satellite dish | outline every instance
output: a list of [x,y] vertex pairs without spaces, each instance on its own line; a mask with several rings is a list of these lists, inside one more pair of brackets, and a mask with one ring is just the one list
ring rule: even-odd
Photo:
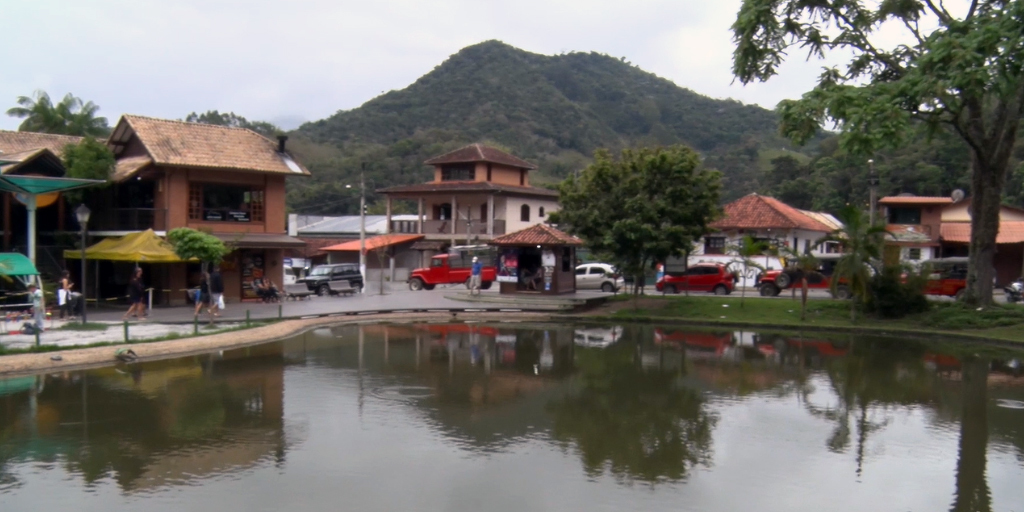
[[951,194],[951,198],[954,203],[957,203],[961,201],[965,198],[965,192],[961,189],[954,189]]

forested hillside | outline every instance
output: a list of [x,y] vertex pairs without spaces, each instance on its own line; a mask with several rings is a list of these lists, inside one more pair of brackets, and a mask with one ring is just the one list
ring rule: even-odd
[[291,147],[314,174],[313,179],[291,181],[289,204],[294,211],[326,213],[356,212],[358,200],[345,185],[357,183],[360,164],[367,163],[367,175],[375,187],[429,180],[430,170],[421,164],[428,158],[469,143],[482,142],[500,147],[539,165],[538,182],[552,183],[586,165],[596,148],[615,149],[638,145],[687,144],[700,152],[708,165],[725,172],[727,200],[758,189],[760,176],[772,157],[791,154],[805,162],[809,157],[793,152],[776,134],[775,114],[763,108],[704,97],[616,58],[593,53],[573,53],[551,56],[532,54],[493,40],[463,49],[405,89],[384,94],[355,109],[336,113],[327,119],[305,124],[292,134]]

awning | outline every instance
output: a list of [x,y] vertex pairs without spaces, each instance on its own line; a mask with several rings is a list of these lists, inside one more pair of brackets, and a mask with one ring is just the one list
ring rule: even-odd
[[217,237],[230,247],[248,249],[302,248],[306,245],[304,241],[287,235],[277,234],[232,233],[215,233],[213,236]]
[[88,187],[105,183],[103,180],[95,180],[15,175],[0,175],[0,191],[29,195],[40,195]]
[[[389,235],[382,235],[369,238],[365,240],[365,249],[368,251],[421,239],[425,236],[418,234],[391,234]],[[324,251],[344,251],[359,252],[361,243],[358,239],[351,241],[323,248]]]
[[[955,223],[942,223],[940,230],[942,240],[946,242],[957,243],[970,243],[971,228],[970,223],[964,222],[959,222]],[[1006,222],[1000,222],[996,244],[1009,244],[1024,243],[1024,222],[1018,221],[1008,221]]]
[[414,243],[409,249],[420,251],[441,251],[447,248],[450,244],[450,242],[443,241],[421,240]]
[[[182,261],[175,253],[170,243],[156,235],[153,229],[141,232],[133,233],[117,238],[107,238],[86,249],[86,260],[100,260],[153,263],[177,263]],[[67,259],[81,259],[81,250],[66,250],[63,255]]]
[[18,253],[0,253],[0,275],[11,276],[29,276],[38,275],[38,271],[29,258],[22,254]]

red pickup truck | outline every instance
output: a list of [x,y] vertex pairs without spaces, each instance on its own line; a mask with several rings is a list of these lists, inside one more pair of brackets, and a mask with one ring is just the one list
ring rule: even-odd
[[[450,284],[465,283],[468,288],[471,271],[471,258],[461,258],[457,255],[453,258],[452,254],[441,254],[432,257],[428,268],[422,268],[412,271],[408,282],[410,290],[417,291],[425,289],[430,290],[440,284]],[[496,266],[485,263],[481,271],[481,289],[488,289],[496,279],[497,271]]]

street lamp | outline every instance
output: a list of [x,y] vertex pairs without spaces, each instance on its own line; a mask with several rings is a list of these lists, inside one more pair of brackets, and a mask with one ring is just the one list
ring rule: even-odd
[[869,220],[871,226],[875,225],[875,219],[877,207],[877,188],[879,184],[879,179],[874,167],[874,163],[873,159],[868,159],[869,169],[869,176],[868,178],[870,199],[869,200],[870,205]]
[[[366,164],[361,162],[360,185],[360,239],[359,262],[360,272],[362,279],[362,286],[361,293],[366,293],[367,283],[366,273],[365,246],[366,233],[365,216],[365,212],[366,208],[365,203],[365,170]],[[351,188],[351,185],[346,185],[346,188]]]
[[85,302],[86,296],[86,252],[87,226],[91,213],[90,209],[83,203],[78,206],[75,211],[76,216],[81,229],[81,295],[83,303],[81,305],[82,322],[84,326],[87,321],[87,310]]

